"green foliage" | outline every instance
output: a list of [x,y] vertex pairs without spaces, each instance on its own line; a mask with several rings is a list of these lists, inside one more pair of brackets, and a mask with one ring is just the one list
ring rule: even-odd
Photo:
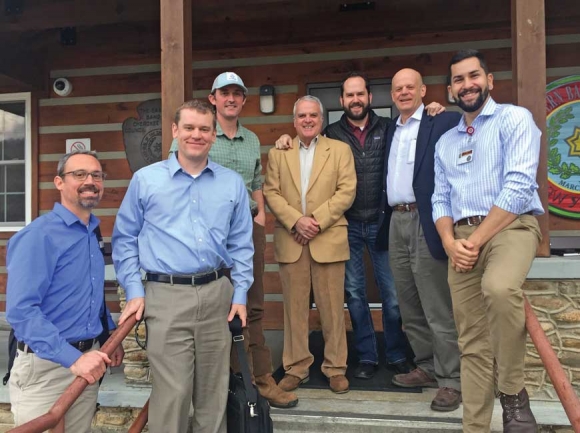
[[572,176],[580,175],[580,167],[573,163],[567,164],[566,162],[562,163],[561,159],[561,155],[555,147],[558,142],[558,138],[562,127],[566,122],[573,119],[572,107],[567,107],[552,115],[547,126],[547,137],[550,149],[548,155],[548,159],[547,163],[548,167],[548,172],[554,175],[559,175],[561,179],[565,180],[570,178]]

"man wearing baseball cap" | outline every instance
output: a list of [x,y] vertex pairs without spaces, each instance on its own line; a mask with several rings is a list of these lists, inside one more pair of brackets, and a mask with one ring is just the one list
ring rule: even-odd
[[[269,401],[271,406],[281,408],[295,407],[299,400],[294,393],[284,391],[278,387],[272,376],[272,363],[270,349],[266,346],[262,325],[264,310],[264,294],[263,283],[265,240],[265,209],[261,176],[262,167],[261,162],[260,143],[258,137],[240,124],[239,117],[246,100],[248,90],[239,76],[233,72],[223,72],[215,78],[208,99],[215,106],[217,118],[217,138],[209,154],[211,160],[240,174],[244,180],[250,199],[251,212],[254,219],[253,228],[254,255],[253,262],[254,282],[247,294],[247,303],[248,325],[244,332],[245,341],[250,343],[246,346],[250,364],[260,394]],[[237,357],[232,355],[232,366],[235,371],[239,371]],[[174,140],[169,153],[177,151],[177,144]]]

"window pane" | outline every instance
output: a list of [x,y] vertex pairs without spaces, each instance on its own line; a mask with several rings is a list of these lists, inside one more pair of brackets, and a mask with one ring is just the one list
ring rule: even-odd
[[5,207],[6,194],[0,193],[0,222],[6,222]]
[[7,196],[7,222],[21,222],[25,221],[25,194],[12,194]]
[[19,160],[24,161],[25,157],[25,142],[24,138],[20,139],[10,139],[5,141],[4,146],[4,160]]
[[5,170],[5,166],[1,165],[0,166],[0,193],[4,193],[6,191],[5,188],[6,188],[5,175],[6,171]]
[[3,136],[1,158],[3,160],[24,160],[25,156],[25,150],[24,146],[25,140],[25,104],[21,102],[17,103],[0,103],[0,136]]
[[17,192],[21,193],[25,192],[25,168],[24,164],[20,165],[9,165],[5,167],[6,170],[7,192]]

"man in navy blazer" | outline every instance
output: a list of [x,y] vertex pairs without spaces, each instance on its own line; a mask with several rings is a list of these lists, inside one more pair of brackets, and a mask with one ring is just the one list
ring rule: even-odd
[[395,281],[404,328],[415,355],[416,368],[411,373],[394,375],[393,384],[403,387],[431,387],[440,388],[431,404],[432,410],[449,411],[456,410],[461,402],[459,356],[456,330],[452,312],[452,304],[447,278],[447,257],[432,219],[431,197],[434,189],[434,163],[435,145],[441,136],[459,123],[460,113],[446,112],[433,117],[427,115],[422,100],[426,92],[420,73],[411,69],[404,69],[396,73],[392,81],[392,98],[401,115],[389,125],[386,136],[385,172],[377,248],[389,250],[390,264]]

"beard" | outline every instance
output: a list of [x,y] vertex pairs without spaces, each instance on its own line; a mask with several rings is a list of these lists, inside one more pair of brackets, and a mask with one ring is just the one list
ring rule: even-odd
[[454,98],[456,103],[463,111],[471,113],[476,111],[480,109],[484,104],[486,100],[489,95],[489,88],[485,87],[484,89],[478,89],[478,97],[469,105],[464,102],[460,97],[472,91],[469,89],[462,92],[458,96],[458,98]]
[[[354,103],[352,104],[351,104],[347,107],[343,107],[345,113],[348,118],[356,121],[364,119],[368,114],[370,110],[370,104],[364,105],[360,103]],[[362,109],[360,113],[361,114],[355,114],[350,110],[355,107],[361,107]]]
[[[78,193],[79,193],[78,204],[82,207],[86,209],[92,209],[97,206],[100,201],[101,197],[99,193],[100,191],[96,186],[92,185],[87,185],[79,188]],[[86,191],[93,192],[97,194],[95,197],[82,197],[79,195]]]

